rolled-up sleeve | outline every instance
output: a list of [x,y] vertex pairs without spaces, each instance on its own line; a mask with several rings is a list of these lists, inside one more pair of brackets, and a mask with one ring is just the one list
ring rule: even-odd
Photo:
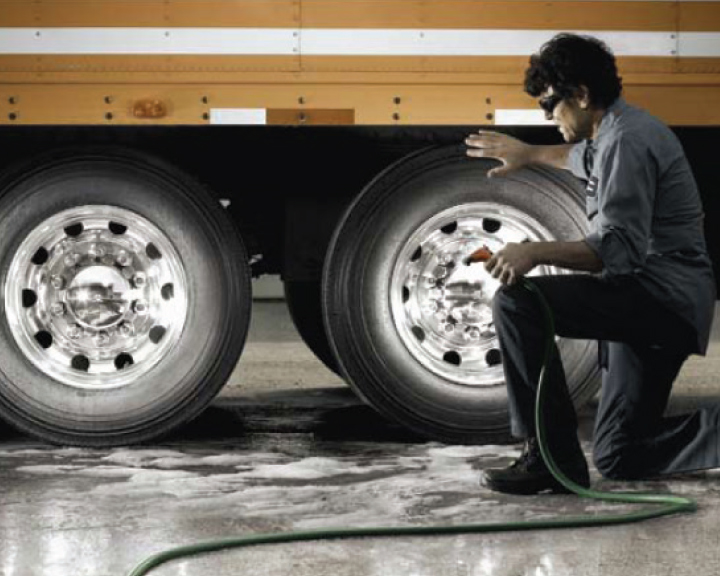
[[656,164],[647,145],[639,139],[623,135],[608,147],[600,160],[598,176],[598,212],[594,222],[594,231],[585,238],[586,242],[602,261],[604,275],[628,274],[643,266],[646,259],[652,224],[652,213],[656,190]]

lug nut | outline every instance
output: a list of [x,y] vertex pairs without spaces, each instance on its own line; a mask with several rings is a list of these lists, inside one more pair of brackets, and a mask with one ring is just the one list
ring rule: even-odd
[[88,255],[92,258],[101,258],[105,255],[106,251],[103,247],[96,244],[92,244],[88,251]]
[[94,335],[94,340],[95,344],[99,346],[103,346],[107,345],[110,341],[110,336],[108,332],[104,331],[100,331]]
[[51,279],[51,284],[54,289],[58,290],[62,290],[65,286],[65,278],[59,275],[54,275]]
[[[455,320],[451,315],[445,315],[445,318],[440,317],[439,323],[441,330],[448,335],[450,335],[456,330],[457,326],[456,327],[457,322]],[[444,312],[446,314],[448,313],[445,310]]]
[[448,270],[447,266],[443,265],[439,265],[441,266],[437,266],[433,271],[433,274],[438,280],[437,282],[439,283],[439,279],[445,278],[448,274]]
[[133,303],[133,309],[135,313],[139,315],[143,315],[147,313],[147,305],[144,300],[138,300]]
[[71,325],[67,330],[67,335],[70,339],[75,340],[79,339],[83,334],[83,329],[78,325]]
[[145,285],[146,283],[146,276],[143,272],[139,272],[134,276],[133,281],[136,287],[141,287]]
[[475,327],[470,327],[465,331],[464,336],[466,340],[472,341],[476,341],[480,339],[481,334],[479,329]]
[[132,324],[128,323],[124,323],[120,325],[118,329],[121,335],[125,337],[129,337],[132,336],[134,330]]
[[64,315],[66,310],[65,308],[65,304],[61,302],[54,302],[50,307],[50,311],[52,315],[56,316],[60,316]]
[[131,265],[133,260],[132,256],[125,251],[126,250],[121,250],[117,255],[117,263],[121,266],[125,267]]
[[81,259],[81,255],[76,253],[71,253],[73,254],[67,254],[64,259],[64,262],[65,266],[70,267],[75,266]]

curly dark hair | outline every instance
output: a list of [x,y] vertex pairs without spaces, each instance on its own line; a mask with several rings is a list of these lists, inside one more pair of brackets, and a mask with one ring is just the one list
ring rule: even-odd
[[566,33],[560,33],[543,45],[538,53],[531,56],[530,65],[525,74],[525,91],[533,97],[538,97],[550,87],[561,97],[568,98],[575,96],[579,87],[584,84],[588,89],[592,105],[603,108],[609,107],[622,93],[622,79],[618,75],[615,57],[606,44],[597,38]]

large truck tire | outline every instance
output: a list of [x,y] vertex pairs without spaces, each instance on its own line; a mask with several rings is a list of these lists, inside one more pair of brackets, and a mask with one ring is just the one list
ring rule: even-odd
[[[465,148],[452,146],[422,151],[397,162],[374,179],[348,209],[333,235],[324,267],[323,298],[327,334],[344,378],[360,396],[384,415],[429,438],[449,442],[507,441],[510,432],[501,356],[492,321],[491,301],[499,284],[480,266],[464,267],[460,259],[485,244],[495,252],[508,242],[581,239],[587,230],[583,190],[569,172],[532,166],[503,177],[488,179],[486,173],[497,161],[466,158]],[[599,383],[595,342],[560,339],[559,343],[573,400],[578,406],[594,395]],[[554,274],[562,271],[544,266],[534,274]]]
[[285,280],[283,284],[286,303],[291,318],[301,338],[314,354],[328,369],[339,375],[339,372],[336,361],[326,335],[323,319],[321,300],[321,283],[317,281],[305,281]]
[[241,239],[217,199],[186,174],[156,159],[136,153],[104,150],[57,152],[0,176],[0,351],[0,415],[22,430],[54,443],[91,446],[123,445],[149,440],[169,431],[200,413],[225,384],[244,346],[250,317],[251,295],[248,259]]

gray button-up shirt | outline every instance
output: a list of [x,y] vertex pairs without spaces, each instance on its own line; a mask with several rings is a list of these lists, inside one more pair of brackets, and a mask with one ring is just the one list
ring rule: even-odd
[[596,139],[579,143],[571,148],[568,167],[575,175],[587,181],[586,211],[591,223],[591,233],[584,239],[603,262],[603,276],[632,275],[661,303],[688,321],[697,333],[697,344],[691,346],[691,352],[706,353],[715,304],[716,291],[711,262],[707,252],[703,231],[703,210],[698,190],[687,159],[677,138],[667,126],[645,111],[629,105],[621,97],[606,112],[601,122]]

